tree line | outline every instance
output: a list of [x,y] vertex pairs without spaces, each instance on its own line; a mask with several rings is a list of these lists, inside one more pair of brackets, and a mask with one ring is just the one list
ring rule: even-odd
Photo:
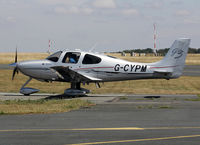
[[[154,53],[154,52],[152,48],[147,48],[145,49],[136,49],[128,50],[124,50],[121,52],[128,53]],[[189,48],[188,53],[196,54],[200,54],[200,48],[196,49],[198,48]],[[163,55],[164,55],[168,52],[169,48],[164,48],[166,49],[158,49],[157,52],[158,54]],[[121,53],[120,51],[119,53]]]

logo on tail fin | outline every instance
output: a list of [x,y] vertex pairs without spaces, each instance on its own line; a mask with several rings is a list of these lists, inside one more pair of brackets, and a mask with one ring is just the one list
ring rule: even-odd
[[175,58],[173,59],[177,59],[181,57],[182,57],[182,56],[184,52],[183,50],[179,48],[176,48],[172,50],[172,52],[171,56]]

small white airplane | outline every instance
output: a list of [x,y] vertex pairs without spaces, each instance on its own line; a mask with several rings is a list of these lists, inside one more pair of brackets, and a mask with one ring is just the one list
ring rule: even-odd
[[160,61],[153,63],[140,63],[123,60],[110,56],[88,52],[77,51],[59,51],[51,55],[43,60],[37,60],[17,62],[17,52],[16,50],[15,63],[10,65],[15,67],[13,71],[12,79],[13,81],[16,71],[18,74],[18,70],[25,75],[30,77],[25,84],[21,87],[20,92],[25,95],[29,95],[40,91],[37,89],[24,87],[30,82],[32,78],[41,81],[49,82],[54,81],[67,82],[71,83],[71,88],[65,90],[64,94],[73,96],[84,95],[90,92],[88,89],[81,88],[81,84],[95,83],[97,87],[100,87],[99,82],[123,81],[126,80],[151,79],[174,79],[180,77],[182,74],[188,49],[190,43],[190,39],[183,38],[181,39],[175,40],[165,57]]

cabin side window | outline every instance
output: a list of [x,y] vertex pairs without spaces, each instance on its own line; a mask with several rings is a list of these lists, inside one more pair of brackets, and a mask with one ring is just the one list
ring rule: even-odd
[[64,63],[77,63],[81,54],[78,52],[67,52],[64,57],[62,61]]
[[47,57],[46,59],[51,61],[56,62],[58,61],[60,56],[62,53],[62,51],[59,51]]
[[99,57],[88,54],[87,53],[84,57],[84,58],[82,62],[84,64],[97,64],[101,62],[101,58],[99,58]]

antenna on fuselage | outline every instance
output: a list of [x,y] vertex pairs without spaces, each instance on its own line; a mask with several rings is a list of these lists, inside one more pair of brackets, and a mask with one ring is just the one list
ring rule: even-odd
[[91,49],[88,51],[91,52],[96,48],[97,44],[96,42]]

